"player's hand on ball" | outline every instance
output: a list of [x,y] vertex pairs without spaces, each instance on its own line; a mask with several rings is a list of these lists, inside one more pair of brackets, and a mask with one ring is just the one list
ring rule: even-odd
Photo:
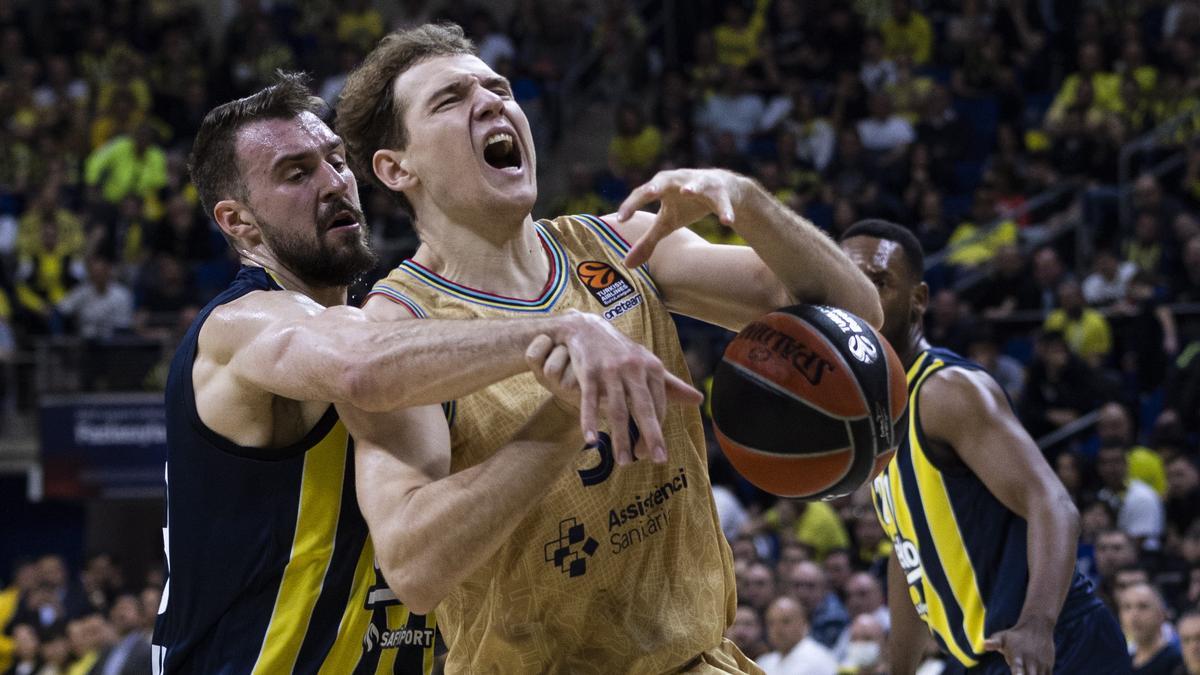
[[626,221],[639,209],[655,201],[661,202],[653,225],[632,247],[625,258],[626,265],[632,269],[648,261],[658,242],[674,231],[691,224],[711,213],[715,214],[723,225],[732,226],[735,218],[734,204],[740,203],[749,179],[737,174],[717,169],[679,169],[659,172],[650,181],[634,190],[623,202],[618,211],[618,221]]
[[694,405],[704,400],[701,393],[667,371],[658,358],[648,350],[630,340],[602,319],[592,315],[578,314],[572,317],[577,324],[557,345],[546,335],[532,341],[526,355],[531,368],[543,386],[567,401],[577,401],[584,437],[590,444],[598,441],[597,422],[600,409],[607,420],[613,443],[614,457],[619,464],[627,464],[633,460],[627,421],[632,417],[641,434],[638,458],[666,461],[666,452],[661,427],[668,399]]
[[1017,623],[1013,628],[995,633],[984,641],[984,650],[1001,652],[1014,675],[1051,675],[1055,661],[1055,647],[1053,641],[1053,624],[1039,627],[1028,624]]

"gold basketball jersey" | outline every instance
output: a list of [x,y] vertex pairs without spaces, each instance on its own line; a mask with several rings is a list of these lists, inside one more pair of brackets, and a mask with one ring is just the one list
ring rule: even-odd
[[[528,496],[538,503],[517,527],[510,541],[439,605],[437,621],[449,646],[448,673],[654,673],[680,668],[703,651],[717,647],[736,607],[731,553],[720,530],[707,473],[706,450],[698,408],[671,404],[662,426],[670,460],[665,465],[642,461],[617,468],[606,432],[597,448],[581,449],[574,469]],[[538,316],[573,309],[602,315],[626,335],[652,350],[675,376],[688,377],[675,327],[645,267],[630,270],[622,262],[629,245],[601,219],[588,216],[563,217],[534,224],[553,269],[541,296],[531,300],[505,298],[454,283],[406,260],[371,291],[408,307],[417,317],[465,318]],[[549,394],[526,372],[448,404],[452,443],[452,472],[482,463],[510,440]]]

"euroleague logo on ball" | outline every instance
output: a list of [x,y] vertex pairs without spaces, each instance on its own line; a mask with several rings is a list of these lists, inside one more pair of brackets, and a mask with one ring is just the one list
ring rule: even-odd
[[849,339],[847,344],[851,354],[858,360],[866,364],[870,364],[874,362],[878,355],[878,349],[867,338],[861,335],[852,335]]

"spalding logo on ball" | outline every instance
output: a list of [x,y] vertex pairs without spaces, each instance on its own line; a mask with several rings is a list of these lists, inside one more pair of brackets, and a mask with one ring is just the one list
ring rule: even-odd
[[712,402],[714,429],[718,442],[735,468],[755,485],[776,495],[810,500],[829,499],[848,494],[883,470],[899,442],[898,431],[908,397],[904,369],[892,347],[866,321],[844,310],[820,305],[798,305],[774,311],[745,327],[728,346],[714,376]]

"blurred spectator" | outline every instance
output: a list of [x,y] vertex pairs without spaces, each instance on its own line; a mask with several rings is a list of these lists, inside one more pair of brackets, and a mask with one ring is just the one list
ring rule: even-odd
[[1138,271],[1144,272],[1157,284],[1163,282],[1170,270],[1170,254],[1164,243],[1158,218],[1150,210],[1137,213],[1134,223],[1134,237],[1126,241],[1124,251],[1126,259],[1134,264]]
[[734,621],[725,632],[725,637],[732,641],[749,659],[756,660],[769,651],[766,641],[764,628],[759,612],[750,606],[743,604],[739,604],[736,611]]
[[924,65],[931,60],[933,45],[933,29],[928,19],[921,13],[913,9],[910,0],[892,0],[892,9],[891,16],[883,22],[880,28],[883,38],[886,53],[894,59],[903,55],[911,59],[912,63],[919,66]]
[[41,666],[36,675],[67,675],[69,666],[71,662],[71,650],[65,627],[57,625],[46,630],[41,634],[40,656]]
[[656,170],[664,149],[662,136],[658,128],[647,122],[639,104],[627,102],[618,105],[616,115],[616,134],[609,145],[608,154],[610,171],[631,189],[647,181]]
[[970,131],[953,107],[951,93],[942,85],[934,85],[925,101],[924,110],[916,129],[918,140],[929,149],[932,163],[944,165],[961,158],[967,146]]
[[749,516],[733,492],[723,485],[713,484],[712,490],[722,531],[728,540],[733,540],[739,535],[749,520]]
[[872,95],[870,99],[870,117],[860,120],[857,125],[858,134],[865,149],[882,154],[881,162],[887,164],[896,160],[916,138],[916,133],[909,121],[902,116],[894,113],[890,95],[885,92],[881,92]]
[[6,675],[35,675],[41,664],[39,656],[40,641],[35,627],[26,623],[13,625],[11,630],[13,643],[12,662],[11,668],[5,671]]
[[1020,400],[1024,390],[1025,380],[1025,370],[1020,361],[1006,354],[1002,353],[994,335],[985,324],[970,331],[966,346],[965,356],[983,367],[1001,386],[1012,401]]
[[1153,488],[1160,497],[1166,493],[1166,479],[1163,461],[1156,452],[1146,447],[1135,443],[1135,428],[1132,417],[1125,406],[1117,402],[1108,402],[1100,408],[1097,424],[1097,434],[1101,447],[1119,447],[1126,455],[1130,477],[1141,481]]
[[969,314],[964,311],[963,304],[954,290],[944,287],[933,295],[926,321],[926,332],[931,343],[962,354],[966,353],[975,322]]
[[1029,370],[1029,376],[1019,408],[1020,418],[1033,437],[1037,438],[1073,421],[1092,410],[1098,401],[1099,393],[1097,379],[1085,362],[1071,353],[1061,332],[1049,331],[1041,334],[1036,343],[1034,360]]
[[1129,261],[1121,261],[1115,252],[1107,248],[1102,248],[1096,252],[1093,261],[1093,271],[1084,280],[1082,287],[1083,296],[1088,305],[1095,307],[1107,306],[1125,298],[1129,284],[1137,270],[1137,266]]
[[825,557],[822,563],[828,585],[841,600],[845,601],[846,585],[854,572],[852,565],[852,556],[849,549],[836,549],[829,552]]
[[1200,235],[1196,235],[1187,240],[1183,248],[1182,259],[1182,273],[1174,277],[1172,293],[1174,301],[1184,303],[1200,303]]
[[75,327],[75,333],[86,339],[108,339],[120,332],[131,329],[133,325],[133,297],[128,288],[112,278],[112,262],[99,256],[92,256],[87,263],[87,282],[77,286],[58,303],[57,309],[63,316],[73,320]]
[[767,528],[777,533],[782,540],[792,539],[807,545],[813,549],[818,559],[822,559],[831,550],[848,547],[850,541],[844,526],[830,506],[826,503],[817,501],[809,502],[781,498],[774,507],[765,512],[758,527]]
[[1166,468],[1166,477],[1167,487],[1165,509],[1169,539],[1178,541],[1200,514],[1200,473],[1193,458],[1178,454],[1168,462]]
[[960,223],[951,234],[947,246],[948,251],[947,262],[958,266],[973,267],[986,263],[992,260],[1001,247],[1017,244],[1018,229],[1014,220],[1002,215],[997,207],[995,191],[987,187],[980,187],[974,191],[969,218]]
[[859,73],[859,77],[863,86],[871,93],[883,92],[886,88],[894,84],[896,80],[896,70],[895,63],[886,56],[883,38],[877,33],[868,33],[863,43],[863,58]]
[[1112,349],[1112,331],[1106,318],[1099,312],[1084,305],[1082,292],[1078,283],[1073,280],[1065,280],[1058,285],[1058,301],[1059,307],[1048,315],[1043,325],[1043,330],[1050,332],[1062,332],[1072,352],[1093,367],[1098,367]]
[[823,569],[813,561],[805,561],[795,565],[789,570],[782,570],[782,579],[785,592],[800,603],[807,611],[807,629],[813,639],[826,648],[832,648],[841,633],[849,623],[849,617],[843,604],[829,587],[828,580]]
[[1117,512],[1117,527],[1141,542],[1141,546],[1149,550],[1157,550],[1160,538],[1164,530],[1164,518],[1163,505],[1157,493],[1146,483],[1130,477],[1126,455],[1120,447],[1104,446],[1098,451],[1096,463],[1098,475],[1102,486],[1097,496],[1112,505]]
[[741,69],[757,65],[762,56],[760,37],[765,27],[766,12],[770,4],[769,0],[753,0],[754,7],[752,11],[747,11],[746,5],[739,0],[724,3],[723,21],[713,29],[712,34],[716,49],[716,57],[719,64]]
[[363,53],[372,49],[385,33],[385,25],[382,14],[372,6],[370,0],[348,0],[337,15],[336,24],[336,36],[340,43],[352,45]]
[[86,163],[85,178],[87,185],[98,190],[98,196],[110,204],[117,204],[130,194],[147,199],[166,184],[166,158],[164,152],[155,142],[155,132],[149,125],[140,125],[132,136],[119,136],[99,148],[89,156]]
[[1036,308],[1041,310],[1048,311],[1058,306],[1057,293],[1060,283],[1070,277],[1056,250],[1048,246],[1037,249],[1033,256],[1033,278],[1037,286],[1039,298]]
[[494,69],[502,59],[512,60],[518,56],[515,44],[508,35],[499,30],[495,17],[487,8],[476,8],[472,16],[470,34],[478,49],[479,58]]
[[772,602],[766,616],[768,642],[774,651],[760,657],[757,662],[767,675],[837,675],[837,663],[828,649],[811,638],[803,604],[788,596],[782,596]]
[[1077,61],[1078,71],[1068,76],[1063,82],[1047,114],[1047,119],[1051,119],[1064,113],[1078,102],[1081,83],[1086,82],[1085,86],[1090,85],[1091,95],[1099,108],[1106,111],[1115,111],[1119,109],[1120,103],[1117,77],[1110,72],[1103,70],[1103,50],[1100,44],[1093,42],[1086,42],[1079,47]]
[[1111,529],[1099,533],[1095,539],[1095,559],[1096,571],[1101,581],[1099,592],[1101,597],[1115,614],[1117,610],[1116,599],[1113,594],[1115,581],[1118,570],[1136,565],[1138,557],[1138,548],[1133,538],[1123,530]]
[[151,646],[142,628],[142,606],[139,598],[132,594],[122,594],[115,598],[109,617],[117,642],[100,657],[96,666],[100,675],[150,675],[152,661]]
[[36,249],[22,255],[18,259],[16,296],[18,301],[17,318],[32,333],[46,333],[50,329],[52,309],[65,298],[68,292],[83,275],[83,265],[78,256],[83,252],[79,250],[80,242],[60,239],[57,221],[42,220]]
[[1183,675],[1200,675],[1200,611],[1192,609],[1184,613],[1177,621],[1177,627],[1180,643],[1181,657],[1183,661],[1183,671],[1175,671]]
[[1114,322],[1117,362],[1129,382],[1135,384],[1138,392],[1151,392],[1162,384],[1169,360],[1180,350],[1179,331],[1171,307],[1163,303],[1164,291],[1156,286],[1149,275],[1139,269],[1131,279],[1124,297],[1109,310]]
[[849,675],[873,675],[881,672],[884,665],[884,650],[887,640],[887,627],[873,614],[861,614],[854,619],[847,630],[849,639],[844,652],[839,659],[838,673]]
[[741,576],[743,583],[739,591],[739,601],[747,604],[760,613],[765,612],[771,601],[779,594],[775,572],[772,567],[764,563],[759,562],[750,564]]
[[750,138],[759,128],[766,107],[762,97],[749,89],[744,70],[732,67],[723,67],[717,90],[707,97],[696,111],[696,127],[702,136],[697,140],[710,146],[716,145],[718,135],[725,133],[732,135],[738,153],[744,153],[748,150]]
[[854,627],[860,617],[869,615],[885,634],[890,625],[890,615],[879,580],[870,573],[858,572],[852,575],[845,585],[845,604],[851,623],[839,636],[832,649],[836,658],[843,661],[847,655],[850,643],[855,640]]
[[795,157],[820,172],[824,172],[831,162],[834,153],[836,137],[834,129],[826,118],[817,115],[812,94],[801,87],[793,94],[791,112],[783,124],[795,137]]
[[1167,640],[1164,634],[1164,627],[1168,626],[1166,618],[1166,606],[1159,592],[1146,582],[1125,588],[1119,595],[1119,615],[1121,626],[1130,644],[1135,673],[1150,675],[1170,675],[1183,661],[1178,647]]

